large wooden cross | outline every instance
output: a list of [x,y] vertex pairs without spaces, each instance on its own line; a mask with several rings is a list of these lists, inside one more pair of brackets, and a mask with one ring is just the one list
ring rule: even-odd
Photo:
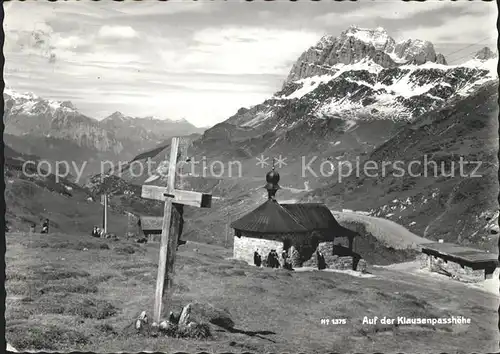
[[[178,161],[180,157],[179,150],[179,145],[180,139],[174,136],[171,143],[170,159],[168,169],[167,186],[163,187],[150,185],[143,185],[141,196],[144,198],[164,201],[164,211],[161,238],[155,300],[154,315],[153,322],[159,325],[163,306],[165,314],[168,309],[171,299],[174,271],[174,265],[177,246],[180,235],[182,231],[183,221],[183,206],[186,205],[204,208],[211,208],[211,194],[175,189],[176,170]],[[188,156],[183,156],[185,160]]]

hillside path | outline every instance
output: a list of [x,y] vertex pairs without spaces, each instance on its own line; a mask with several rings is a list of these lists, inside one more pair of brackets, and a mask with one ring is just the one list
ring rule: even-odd
[[342,212],[331,210],[332,213],[339,222],[346,221],[356,221],[364,224],[369,232],[380,241],[390,245],[395,248],[403,249],[408,247],[417,248],[419,244],[435,242],[431,240],[421,237],[413,233],[401,225],[388,219],[370,216],[354,212]]

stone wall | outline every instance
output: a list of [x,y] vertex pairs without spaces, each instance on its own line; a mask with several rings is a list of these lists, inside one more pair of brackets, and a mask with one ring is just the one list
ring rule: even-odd
[[[353,270],[353,264],[357,261],[355,270],[365,272],[367,267],[366,260],[360,259],[359,255],[354,254],[342,252],[339,254],[334,250],[334,246],[339,244],[336,242],[322,242],[318,245],[318,249],[322,254],[324,258],[327,268],[333,269],[346,270]],[[313,255],[308,261],[303,262],[302,266],[307,267],[311,267],[318,268],[318,263],[316,253],[315,251]]]
[[297,249],[293,246],[291,246],[288,252],[289,253],[288,257],[288,261],[292,266],[293,268],[300,267],[302,266],[302,262],[301,257]]
[[362,271],[366,271],[366,262],[357,255],[350,252],[346,253],[347,248],[342,249],[345,252],[336,253],[334,245],[338,245],[341,242],[321,242],[315,247],[311,248],[310,240],[304,240],[304,235],[276,235],[276,239],[271,240],[255,237],[242,236],[238,237],[234,236],[233,257],[244,261],[252,265],[254,264],[253,256],[257,249],[264,261],[271,249],[275,249],[279,256],[280,265],[284,264],[281,256],[285,239],[291,240],[291,247],[288,249],[289,261],[294,268],[303,267],[309,267],[318,268],[316,252],[317,248],[323,255],[327,268],[338,269],[353,269],[353,262],[358,261],[356,270]]
[[[332,254],[333,242],[322,242],[318,245],[317,249],[323,256],[325,260],[325,262],[327,266],[327,268],[332,261],[333,254],[332,256]],[[318,266],[317,256],[315,251],[309,259],[304,262],[303,262],[302,266],[307,267],[313,267],[317,268]]]
[[443,274],[448,275],[452,278],[461,281],[469,283],[482,282],[485,278],[485,270],[474,270],[466,266],[462,267],[460,264],[450,261],[446,262],[439,258],[427,255],[423,253],[417,257],[420,263],[420,268]]
[[235,259],[239,259],[247,262],[248,264],[253,265],[255,260],[253,259],[254,253],[257,249],[263,260],[267,257],[271,249],[275,249],[279,256],[280,263],[282,263],[281,254],[283,247],[283,242],[272,240],[262,239],[243,236],[240,237],[234,236],[233,256]]

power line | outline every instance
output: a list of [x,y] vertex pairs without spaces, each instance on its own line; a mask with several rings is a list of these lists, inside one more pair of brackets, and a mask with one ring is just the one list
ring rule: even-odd
[[[495,36],[489,36],[482,39],[477,42],[471,44],[461,48],[445,55],[445,58],[450,56],[450,55],[458,53],[464,50],[465,49],[475,46],[488,39],[490,39],[494,37]],[[451,60],[447,63],[451,63],[456,62],[467,57],[471,55],[473,53],[469,53],[467,54]]]
[[495,37],[491,35],[487,37],[486,37],[475,43],[468,45],[450,53],[449,53],[444,56],[449,56],[459,52],[465,49],[476,45],[486,40]]
[[468,53],[468,54],[455,59],[449,62],[449,64],[456,62],[469,57],[474,53],[472,52]]

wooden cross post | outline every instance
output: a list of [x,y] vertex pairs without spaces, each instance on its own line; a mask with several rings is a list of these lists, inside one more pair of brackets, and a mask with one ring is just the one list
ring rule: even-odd
[[[170,159],[168,167],[167,187],[163,187],[151,185],[143,185],[141,194],[142,198],[164,201],[164,211],[161,238],[157,279],[153,322],[159,325],[162,312],[162,306],[165,313],[168,309],[171,297],[173,281],[175,256],[179,238],[182,231],[183,221],[182,217],[184,205],[206,208],[211,207],[211,194],[207,194],[191,191],[175,189],[175,185],[176,169],[179,157],[178,153],[179,147],[179,137],[173,137],[171,144]],[[184,155],[184,160],[188,157]]]

